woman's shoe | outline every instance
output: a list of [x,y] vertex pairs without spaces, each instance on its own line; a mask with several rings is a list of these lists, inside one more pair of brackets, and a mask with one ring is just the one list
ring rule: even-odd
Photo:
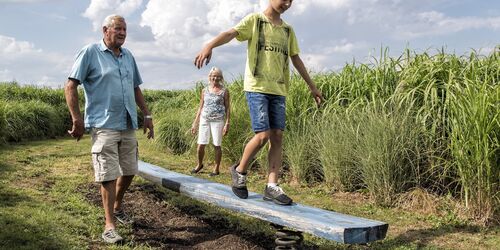
[[216,176],[220,174],[219,172],[213,172],[208,175],[211,177]]
[[196,174],[203,169],[204,165],[202,164],[198,169],[198,167],[193,169],[189,172],[191,172],[191,174]]

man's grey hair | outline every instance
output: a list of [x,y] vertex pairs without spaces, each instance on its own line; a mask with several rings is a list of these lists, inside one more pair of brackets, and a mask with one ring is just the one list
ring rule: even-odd
[[109,28],[113,26],[115,21],[125,21],[125,18],[119,15],[115,14],[112,14],[108,16],[104,19],[102,26],[104,27],[108,27]]

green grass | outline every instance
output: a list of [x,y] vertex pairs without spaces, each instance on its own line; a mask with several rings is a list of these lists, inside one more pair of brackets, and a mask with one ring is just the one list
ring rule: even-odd
[[[0,224],[0,244],[2,249],[62,249],[105,248],[100,239],[103,209],[89,203],[77,187],[93,181],[92,170],[88,153],[90,146],[89,136],[87,135],[78,143],[70,139],[62,139],[21,143],[0,148]],[[321,208],[388,222],[390,225],[387,239],[379,242],[368,244],[371,249],[491,249],[500,244],[500,227],[487,228],[476,226],[453,213],[452,208],[444,206],[434,214],[425,214],[415,211],[377,206],[366,197],[355,193],[347,193],[343,196],[333,192],[325,185],[304,186],[283,184],[283,186],[297,202]],[[202,211],[203,218],[209,220],[223,220],[236,228],[256,234],[270,235],[268,224],[209,205],[193,201],[170,192],[168,201],[180,209]],[[140,135],[140,145],[141,159],[177,172],[188,173],[195,159],[188,155],[175,156],[147,141],[144,136]],[[365,249],[365,247],[342,245],[306,234],[306,242],[309,246],[315,245],[323,249]],[[264,185],[263,172],[253,171],[249,177],[249,189],[256,192],[262,192]],[[222,167],[222,175],[212,179],[229,185],[228,162]],[[147,249],[147,246],[131,244],[112,248],[117,249]],[[120,232],[127,237],[132,233],[131,228],[119,228]],[[146,182],[137,177],[135,185]],[[206,171],[199,176],[203,178],[209,178]]]
[[[461,200],[467,209],[470,217],[487,224],[499,221],[500,211],[500,143],[499,139],[500,131],[500,46],[484,57],[473,51],[464,55],[451,54],[444,51],[416,53],[408,49],[398,58],[389,57],[388,49],[381,49],[379,57],[373,57],[369,63],[349,63],[339,72],[313,74],[314,81],[325,97],[325,101],[320,108],[316,108],[307,86],[299,76],[293,75],[287,100],[287,124],[284,143],[284,174],[290,182],[305,185],[325,184],[336,190],[350,191],[357,190],[367,191],[379,205],[392,205],[402,195],[416,188],[422,188],[431,193],[443,196],[449,194]],[[71,125],[62,89],[39,88],[32,86],[22,87],[15,83],[0,83],[0,142],[30,140],[34,138],[50,138],[62,134]],[[195,136],[190,136],[189,129],[198,106],[203,83],[198,83],[194,89],[182,91],[144,90],[145,97],[155,117],[157,139],[155,144],[176,154],[194,155],[196,151]],[[245,145],[253,137],[241,78],[225,85],[231,94],[231,122],[228,136],[224,137],[222,145],[224,156],[232,162],[238,161]],[[256,166],[264,170],[268,164],[266,150],[262,150],[255,158]],[[81,102],[85,99],[80,89]],[[139,125],[143,116],[139,113]]]

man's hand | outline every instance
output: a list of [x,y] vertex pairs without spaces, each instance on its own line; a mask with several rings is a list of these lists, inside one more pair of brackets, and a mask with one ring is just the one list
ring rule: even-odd
[[73,120],[72,130],[68,130],[68,132],[74,139],[75,137],[78,142],[81,139],[84,133],[84,124],[82,119],[75,119],[77,120]]
[[153,122],[151,118],[144,118],[143,131],[145,135],[147,131],[147,138],[150,139],[154,139],[154,131]]

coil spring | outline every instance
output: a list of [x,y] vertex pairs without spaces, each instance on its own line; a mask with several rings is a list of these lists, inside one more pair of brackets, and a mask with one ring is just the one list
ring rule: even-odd
[[276,245],[275,250],[296,250],[301,249],[303,238],[302,232],[298,232],[285,229],[284,230],[282,226],[273,225],[278,230],[275,234],[276,237],[275,242]]

